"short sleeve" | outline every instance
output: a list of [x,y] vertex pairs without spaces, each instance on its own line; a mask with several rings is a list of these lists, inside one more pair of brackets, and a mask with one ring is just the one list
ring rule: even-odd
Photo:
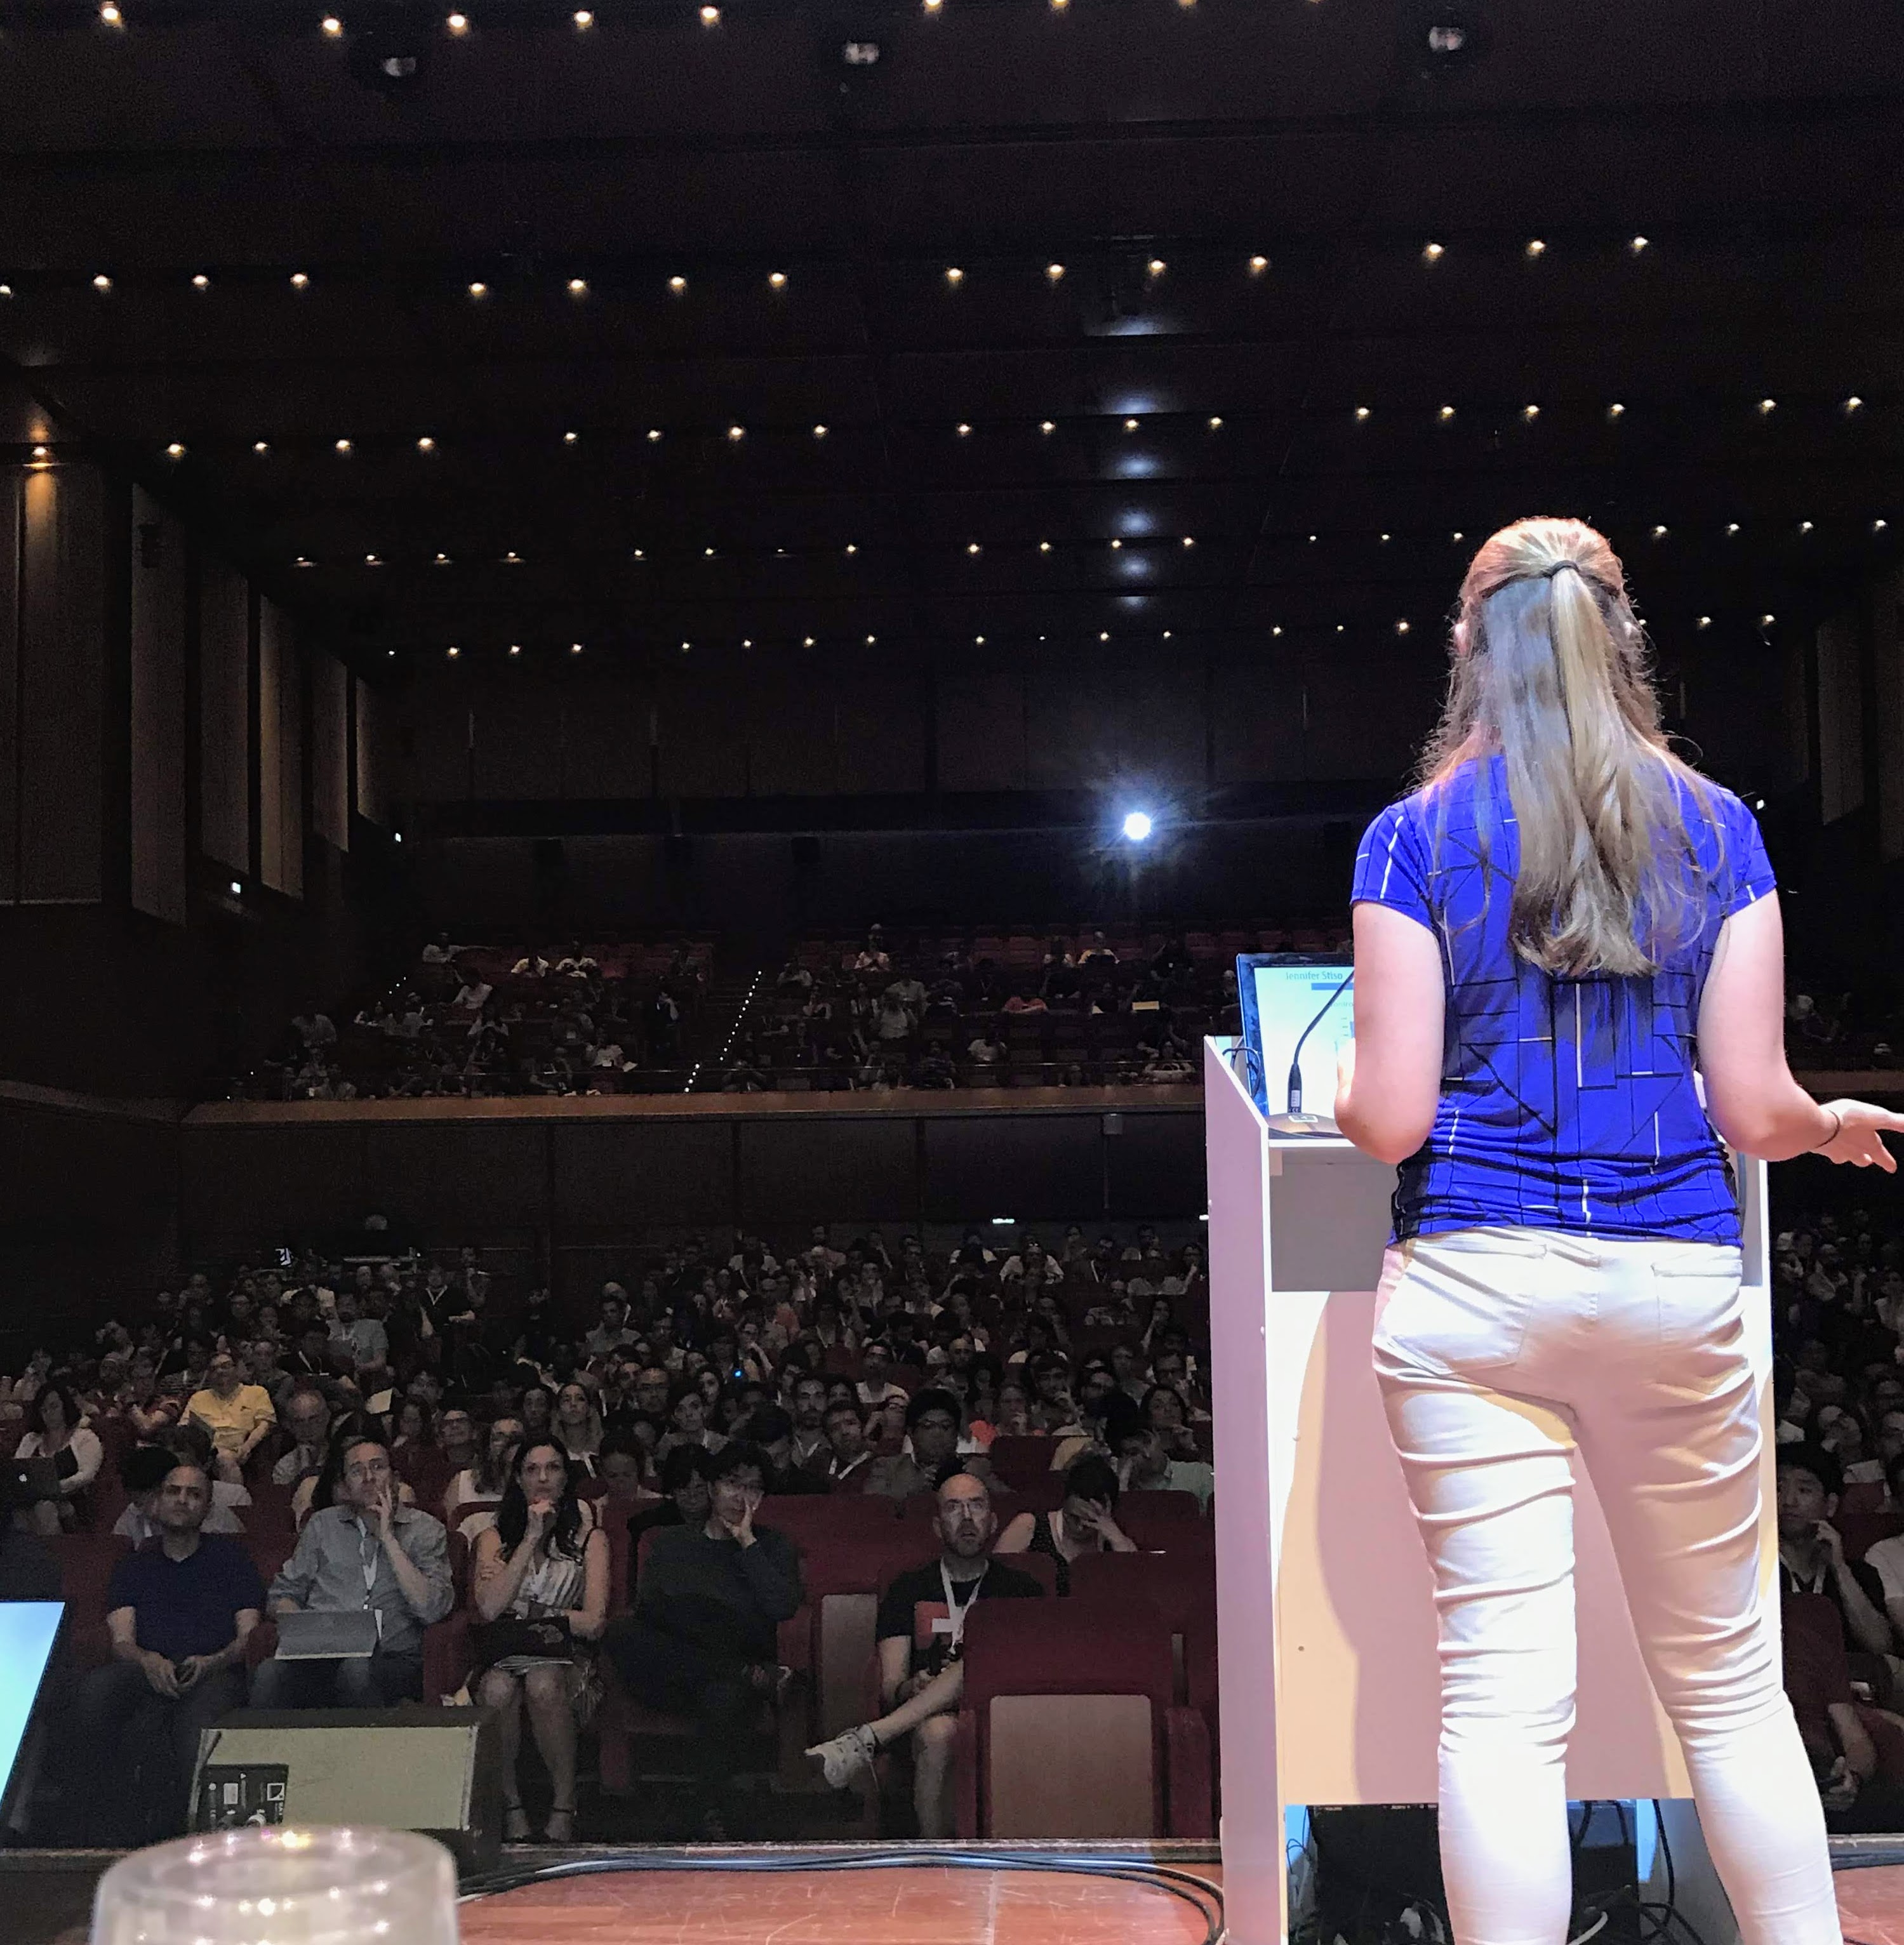
[[1374,902],[1399,911],[1431,930],[1435,922],[1429,901],[1427,860],[1420,827],[1417,800],[1407,799],[1385,809],[1365,831],[1356,856],[1350,902]]
[[896,1578],[879,1602],[875,1636],[878,1640],[902,1637],[910,1641],[914,1631],[914,1610],[918,1595],[915,1575],[908,1573]]
[[1724,876],[1727,894],[1723,909],[1727,917],[1756,903],[1776,889],[1776,882],[1756,818],[1742,802],[1733,796],[1727,802],[1724,821],[1727,851]]

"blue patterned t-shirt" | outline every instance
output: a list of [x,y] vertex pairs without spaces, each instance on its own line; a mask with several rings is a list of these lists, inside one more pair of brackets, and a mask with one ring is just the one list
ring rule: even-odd
[[1421,1149],[1400,1165],[1393,1206],[1395,1238],[1482,1225],[1549,1227],[1609,1237],[1654,1237],[1736,1244],[1741,1237],[1735,1191],[1721,1146],[1694,1087],[1698,1003],[1723,920],[1776,889],[1757,823],[1736,795],[1707,784],[1707,806],[1683,788],[1680,794],[1695,856],[1687,940],[1652,976],[1557,977],[1518,957],[1509,942],[1512,883],[1518,863],[1517,832],[1500,758],[1464,766],[1437,792],[1420,791],[1384,810],[1364,834],[1356,860],[1353,897],[1404,912],[1434,932],[1440,945],[1446,1008],[1442,1091],[1433,1130]]

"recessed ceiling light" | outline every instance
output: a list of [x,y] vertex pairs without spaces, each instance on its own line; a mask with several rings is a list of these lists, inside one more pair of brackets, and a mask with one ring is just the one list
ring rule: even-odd
[[210,288],[210,279],[205,273],[194,274],[191,280],[192,285],[196,290],[204,291]]
[[1113,538],[1109,544],[1112,550],[1121,550],[1123,544],[1122,539]]
[[1445,246],[1438,242],[1430,242],[1424,246],[1422,254],[1425,261],[1431,264],[1438,262],[1445,255]]
[[579,31],[586,31],[592,28],[594,23],[594,16],[592,12],[587,10],[578,10],[572,16],[573,24]]
[[1395,624],[1395,630],[1398,635],[1406,635],[1410,632],[1410,623],[1406,618],[1397,619]]
[[1802,535],[1809,535],[1815,531],[1814,522],[1808,519],[1800,522],[1798,525],[1798,532]]
[[578,432],[572,430],[566,431],[562,436],[564,445],[572,446],[579,443],[579,436]]
[[435,565],[446,566],[451,564],[451,558],[446,552],[438,551],[434,557]]
[[1052,543],[1048,540],[1041,540],[1038,544],[1040,553],[1048,554],[1052,550]]
[[1053,262],[1047,264],[1045,274],[1048,280],[1054,283],[1062,280],[1065,274],[1065,267],[1062,263]]
[[803,637],[803,646],[809,649],[815,646],[815,638],[810,635]]
[[468,294],[472,299],[480,300],[488,295],[488,287],[486,282],[479,280],[471,282],[468,287]]
[[946,279],[949,284],[956,285],[962,282],[964,274],[962,268],[955,267],[948,267],[945,273]]
[[1127,433],[1134,433],[1139,429],[1140,421],[1136,418],[1131,417],[1124,420],[1123,429]]
[[508,652],[509,655],[513,658],[520,656],[522,652],[520,643],[511,643],[509,647]]
[[768,279],[770,288],[778,290],[785,288],[788,281],[786,275],[784,272],[776,270],[770,273]]
[[972,427],[969,423],[961,422],[955,428],[959,436],[967,436],[971,433]]
[[646,438],[650,442],[660,442],[664,435],[659,428],[650,428],[646,433]]
[[1611,419],[1618,419],[1624,416],[1627,409],[1623,403],[1615,402],[1609,405],[1607,409],[1608,417]]
[[1270,265],[1270,260],[1266,255],[1259,254],[1253,255],[1249,260],[1248,267],[1252,275],[1260,275],[1267,270]]
[[579,655],[584,652],[585,644],[579,641],[571,643],[571,655]]
[[974,541],[967,544],[967,551],[969,556],[975,556],[981,553],[981,544]]
[[268,453],[270,448],[267,442],[261,439],[254,442],[252,449],[255,454],[261,456]]
[[702,5],[699,10],[699,17],[703,26],[711,27],[718,24],[721,18],[721,10],[717,6],[709,4]]
[[347,438],[341,438],[335,442],[335,450],[340,456],[349,456],[353,450],[352,441]]
[[293,288],[301,291],[310,288],[310,279],[307,274],[301,271],[292,274],[289,280]]
[[813,427],[813,436],[816,439],[825,439],[828,435],[829,428],[824,423],[818,423]]
[[447,17],[446,23],[449,31],[452,35],[461,36],[467,33],[469,25],[468,17],[460,12],[452,12]]
[[1854,394],[1847,398],[1844,404],[1844,409],[1847,414],[1856,412],[1862,408],[1864,402],[1861,396]]
[[1040,429],[1041,434],[1050,435],[1056,430],[1056,423],[1048,419],[1040,422]]
[[1649,239],[1643,235],[1636,235],[1631,240],[1629,248],[1632,254],[1637,255],[1649,247]]
[[1761,415],[1768,415],[1777,408],[1776,399],[1767,396],[1761,399],[1758,402],[1757,409]]
[[730,442],[738,442],[745,437],[745,428],[737,424],[730,425],[727,430],[727,436]]
[[181,443],[174,442],[168,445],[165,450],[168,457],[175,461],[185,456],[186,447]]
[[1538,418],[1541,408],[1538,404],[1529,403],[1523,408],[1523,418],[1530,423]]
[[92,285],[96,291],[102,294],[109,294],[113,288],[113,279],[110,276],[102,273],[95,276],[92,279]]
[[687,287],[687,281],[684,276],[677,274],[668,278],[668,286],[671,291],[677,294],[684,291]]
[[572,278],[568,281],[566,288],[569,294],[573,297],[580,298],[588,294],[589,287],[585,280],[579,276]]
[[1148,275],[1153,278],[1160,277],[1165,272],[1167,266],[1164,260],[1153,257],[1148,263],[1146,267]]
[[1526,254],[1531,258],[1538,258],[1544,254],[1548,247],[1544,241],[1538,239],[1530,239],[1526,246]]
[[416,442],[417,449],[421,453],[427,454],[435,452],[437,442],[432,436],[424,435],[418,437]]
[[1211,416],[1208,421],[1208,427],[1210,430],[1214,431],[1222,429],[1224,421],[1220,416]]
[[336,38],[342,35],[344,30],[342,21],[335,16],[326,16],[321,22],[322,32],[328,37]]
[[446,652],[448,658],[452,659],[458,658],[460,655],[459,647],[452,645],[448,647]]
[[1701,615],[1696,618],[1696,626],[1701,630],[1710,628],[1712,618],[1708,615]]
[[1455,415],[1455,408],[1451,405],[1445,404],[1440,408],[1438,416],[1444,421],[1452,418]]
[[1358,422],[1366,422],[1372,415],[1372,408],[1365,405],[1358,406],[1355,408],[1354,415]]

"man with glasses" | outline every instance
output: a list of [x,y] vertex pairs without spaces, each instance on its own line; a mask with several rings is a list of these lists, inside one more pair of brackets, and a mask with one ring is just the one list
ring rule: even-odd
[[961,1458],[957,1451],[962,1414],[956,1395],[941,1388],[921,1389],[910,1400],[906,1412],[906,1428],[911,1450],[876,1458],[869,1469],[863,1491],[900,1500],[934,1490],[949,1467],[955,1463],[989,1487],[995,1485],[988,1460],[975,1453]]
[[206,1367],[205,1386],[189,1396],[187,1416],[201,1426],[211,1439],[218,1460],[230,1469],[227,1475],[235,1478],[262,1440],[276,1427],[276,1412],[270,1396],[261,1386],[244,1382],[237,1361],[229,1351],[213,1355]]
[[937,1526],[941,1546],[938,1558],[895,1577],[880,1604],[877,1626],[881,1700],[887,1713],[806,1751],[822,1763],[827,1782],[836,1789],[873,1777],[873,1763],[881,1750],[909,1743],[913,1765],[913,1798],[922,1839],[946,1838],[955,1834],[952,1796],[953,1743],[964,1688],[962,1635],[973,1602],[982,1598],[1041,1598],[1044,1589],[1032,1576],[994,1560],[992,1549],[999,1528],[985,1481],[961,1470],[949,1475],[938,1489]]
[[316,1706],[369,1707],[423,1699],[423,1629],[449,1615],[454,1601],[445,1529],[438,1520],[400,1501],[389,1450],[381,1440],[367,1437],[349,1444],[344,1452],[340,1497],[336,1504],[313,1514],[303,1528],[296,1549],[272,1584],[270,1597],[272,1613],[372,1611],[376,1615],[376,1645],[371,1654],[334,1660],[285,1661],[274,1657],[260,1665],[252,1681],[252,1706],[261,1709]]

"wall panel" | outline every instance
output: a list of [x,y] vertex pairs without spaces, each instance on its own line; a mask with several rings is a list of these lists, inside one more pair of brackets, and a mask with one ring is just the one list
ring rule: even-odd
[[631,1226],[731,1222],[735,1219],[732,1127],[724,1124],[631,1122],[575,1126],[556,1125],[553,1132],[556,1219],[566,1232],[598,1231]]
[[388,825],[390,814],[389,728],[387,707],[380,693],[360,679],[354,683],[355,737],[355,809],[357,815],[379,826]]
[[611,677],[596,680],[572,681],[563,685],[562,794],[567,799],[592,801],[648,795],[650,781],[646,695],[635,685]]
[[25,473],[17,468],[0,471],[0,905],[13,904],[18,895],[19,831],[17,822],[20,741],[17,706],[21,519]]
[[186,536],[184,526],[139,488],[134,488],[132,507],[131,620],[130,871],[133,908],[174,924],[184,924],[187,917],[186,743]]
[[1030,787],[1038,789],[1069,789],[1100,784],[1119,774],[1117,713],[1112,697],[1129,673],[1125,670],[1060,665],[1032,669],[1024,677],[1025,775]]
[[981,791],[1022,789],[1028,784],[1027,729],[1024,683],[1016,674],[942,675],[937,690],[938,778],[940,788],[949,791]]
[[755,797],[823,795],[834,791],[838,771],[835,711],[836,682],[832,676],[784,667],[757,671],[745,685],[748,710],[748,788]]
[[273,602],[260,600],[258,720],[261,878],[267,886],[292,897],[301,897],[303,891],[304,795],[303,683],[301,651],[289,617]]
[[546,1219],[548,1213],[547,1128],[532,1123],[452,1124],[437,1126],[381,1123],[366,1129],[364,1157],[369,1191],[378,1206],[424,1228],[434,1240],[474,1241],[499,1228],[516,1229]]
[[294,1127],[187,1127],[182,1133],[183,1226],[193,1250],[323,1236],[362,1221],[369,1191],[363,1166],[364,1128],[353,1124],[314,1124]]
[[745,788],[748,716],[745,692],[735,682],[713,684],[704,671],[670,671],[659,685],[656,706],[659,741],[660,788],[665,797],[741,796]]
[[1305,778],[1307,754],[1301,704],[1300,664],[1293,653],[1267,649],[1258,658],[1220,663],[1216,669],[1214,724],[1216,781],[1219,783],[1295,781]]
[[926,1216],[933,1220],[967,1221],[1002,1216],[1041,1221],[1094,1219],[1103,1206],[1103,1168],[1100,1122],[1094,1115],[1001,1114],[924,1122]]
[[1207,1212],[1204,1118],[1200,1111],[1190,1111],[1122,1115],[1122,1133],[1103,1137],[1111,1216],[1125,1221],[1195,1217]]
[[838,1221],[915,1221],[920,1217],[915,1123],[908,1118],[786,1121],[764,1118],[740,1125],[740,1220],[748,1226],[811,1223],[817,1210]]
[[199,650],[200,847],[208,856],[242,873],[252,871],[249,805],[250,779],[249,589],[242,576],[209,555],[204,559],[201,581]]
[[1864,714],[1858,627],[1855,619],[1844,617],[1820,625],[1816,635],[1816,672],[1821,821],[1827,825],[1860,809],[1865,801]]
[[869,674],[853,677],[841,685],[836,704],[839,791],[844,794],[912,794],[926,789],[926,725],[923,684],[916,678]]
[[344,664],[334,656],[319,652],[312,658],[310,689],[311,823],[314,834],[339,851],[349,849],[349,677]]
[[1205,672],[1199,659],[1176,667],[1132,668],[1118,671],[1106,698],[1114,724],[1118,776],[1122,778],[1191,791],[1202,787],[1207,775]]
[[23,902],[93,903],[101,897],[106,569],[103,482],[89,467],[29,472],[26,479],[22,625],[18,668],[20,772],[19,896]]

